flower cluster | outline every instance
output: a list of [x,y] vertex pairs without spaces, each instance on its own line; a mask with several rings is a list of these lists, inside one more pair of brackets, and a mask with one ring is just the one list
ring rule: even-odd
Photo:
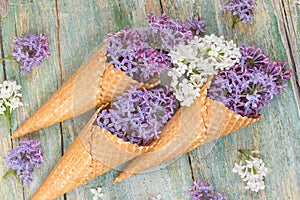
[[33,168],[38,168],[38,167],[43,161],[43,157],[42,152],[40,146],[39,148],[40,143],[39,141],[24,139],[26,140],[21,141],[19,146],[18,146],[13,149],[9,150],[8,155],[7,157],[4,157],[7,163],[8,167],[16,172],[16,173],[22,181],[24,186],[25,185],[33,180],[32,174],[33,170]]
[[253,153],[240,150],[239,151],[248,159],[244,159],[246,160],[240,162],[240,164],[235,163],[235,165],[233,169],[232,168],[232,172],[237,173],[243,180],[246,184],[245,189],[249,189],[252,191],[257,192],[260,190],[264,190],[265,187],[264,180],[268,172],[262,159],[257,158],[252,156],[252,154]]
[[192,200],[227,200],[227,198],[222,195],[218,193],[214,194],[214,188],[211,186],[199,180],[195,180],[193,184],[193,187],[194,188],[190,189],[189,193],[193,196]]
[[195,36],[199,36],[205,32],[204,25],[204,20],[199,20],[196,16],[192,21],[188,20],[184,22],[178,19],[170,19],[170,17],[163,13],[160,18],[154,15],[148,15],[149,27],[145,30],[146,35],[146,39],[148,43],[155,48],[162,49],[166,51],[170,51],[174,46],[181,43],[185,43],[190,40]]
[[38,66],[41,65],[44,60],[45,57],[49,57],[50,55],[49,44],[48,44],[46,36],[43,34],[38,35],[31,33],[27,36],[23,34],[20,36],[14,39],[13,44],[12,57],[17,61],[21,68],[23,74],[26,72],[30,73],[32,67]]
[[233,15],[233,26],[240,21],[241,21],[244,23],[248,23],[252,24],[253,23],[254,15],[254,10],[257,6],[255,0],[230,0],[232,1],[224,5],[224,8],[228,9]]
[[240,55],[239,49],[236,46],[232,41],[227,41],[222,37],[218,37],[212,34],[213,35],[207,35],[203,38],[198,38],[196,37],[187,44],[178,44],[175,49],[170,51],[169,55],[174,66],[168,72],[168,76],[172,77],[171,86],[174,90],[176,97],[180,102],[181,106],[188,106],[193,103],[195,98],[199,96],[199,92],[201,87],[207,80],[209,76],[217,74],[219,70],[229,69],[233,65],[239,61]]
[[104,195],[102,192],[102,187],[98,187],[96,188],[92,188],[90,189],[91,193],[95,196],[93,196],[93,200],[98,200],[100,198],[101,200]]
[[177,19],[171,19],[165,13],[160,18],[156,16],[148,15],[149,24],[147,28],[139,30],[135,30],[131,29],[123,30],[115,34],[110,34],[105,38],[106,44],[107,55],[110,61],[116,68],[116,69],[124,71],[127,75],[140,82],[146,82],[154,76],[159,74],[166,69],[173,67],[170,58],[167,54],[174,46],[180,43],[184,43],[193,38],[193,35],[201,35],[204,31],[204,22],[196,17],[194,20],[184,22],[184,23]]
[[118,101],[113,102],[110,109],[104,109],[100,111],[97,118],[97,122],[99,126],[109,131],[125,141],[128,141],[134,144],[143,145],[147,145],[155,138],[159,138],[159,136],[163,127],[173,115],[176,109],[176,100],[171,89],[169,88],[156,88],[148,90],[138,90],[134,87],[116,99]]
[[16,81],[5,81],[1,84],[0,85],[0,115],[5,115],[6,118],[11,129],[10,116],[14,109],[18,108],[18,107],[23,105],[21,101],[22,94],[20,93],[21,87],[21,86],[16,84]]
[[278,62],[270,61],[268,55],[264,54],[261,49],[250,46],[241,46],[240,49],[242,57],[240,63],[236,64],[228,70],[221,71],[213,80],[210,88],[208,91],[208,96],[215,100],[224,103],[228,108],[241,115],[253,118],[253,117],[257,117],[261,109],[274,98],[274,96],[280,93],[280,91],[286,88],[286,83],[290,78],[291,74],[291,70],[287,68],[287,62]]

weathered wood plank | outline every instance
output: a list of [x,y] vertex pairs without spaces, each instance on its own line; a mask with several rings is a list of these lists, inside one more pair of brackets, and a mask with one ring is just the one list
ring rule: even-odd
[[[56,78],[61,76],[58,63],[57,46],[57,31],[55,5],[55,1],[41,1],[37,2],[29,1],[9,1],[10,5],[9,14],[6,18],[2,20],[2,34],[4,50],[6,56],[9,55],[12,39],[15,36],[23,33],[27,34],[31,32],[38,34],[43,32],[47,35],[52,53],[51,57],[44,62],[42,66],[34,69],[30,75],[20,76],[20,70],[17,64],[10,61],[6,62],[6,75],[8,79],[15,80],[22,85],[22,90],[24,106],[16,111],[12,118],[13,126],[14,131],[18,125],[26,120],[29,116],[33,114],[37,108],[41,106],[57,89],[60,84],[60,80]],[[18,187],[18,191],[10,192],[13,189],[9,189],[6,185],[6,192],[1,193],[5,195],[16,195],[18,196],[5,198],[8,199],[29,199],[30,197],[41,183],[50,170],[61,156],[60,133],[59,135],[60,129],[59,124],[54,126],[50,127],[29,136],[28,137],[33,139],[37,139],[41,141],[45,159],[45,162],[41,165],[39,169],[34,171],[34,181],[28,186],[24,187],[22,192],[21,183],[16,182],[14,178],[10,177],[8,181],[13,180]],[[10,135],[6,132],[6,140],[10,140]],[[14,144],[15,146],[19,140],[14,140]],[[3,126],[1,130],[5,130]]]
[[299,55],[300,49],[299,44],[300,40],[300,36],[296,36],[299,34],[299,29],[297,29],[297,25],[299,20],[297,22],[297,11],[296,7],[300,7],[298,6],[296,1],[291,1],[283,0],[281,4],[276,1],[272,1],[272,5],[273,5],[277,21],[279,28],[279,32],[281,36],[283,44],[286,50],[286,54],[288,55],[288,59],[291,67],[293,69],[292,84],[295,95],[296,101],[298,105],[299,115],[300,117],[300,66]]

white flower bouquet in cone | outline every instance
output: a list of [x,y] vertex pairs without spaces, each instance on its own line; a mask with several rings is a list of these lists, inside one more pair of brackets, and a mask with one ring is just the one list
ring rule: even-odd
[[[259,111],[276,95],[280,93],[280,90],[284,89],[291,75],[291,70],[286,69],[286,62],[283,63],[270,61],[268,56],[263,53],[261,49],[250,46],[241,46],[240,49],[241,56],[238,63],[234,64],[231,68],[223,69],[213,79],[206,98],[205,98],[201,112],[202,121],[197,121],[204,124],[204,128],[199,130],[194,124],[193,138],[190,143],[182,148],[173,149],[173,146],[179,146],[175,144],[162,147],[155,146],[146,153],[138,157],[129,164],[115,180],[115,182],[119,182],[135,174],[142,172],[190,151],[196,148],[256,122],[261,118]],[[174,64],[181,62],[177,67],[181,65],[185,69],[191,68],[192,73],[186,73],[184,69],[180,69],[185,76],[183,77],[178,76],[176,65],[172,70],[171,75],[177,75],[172,77],[171,86],[175,87],[175,95],[179,95],[182,104],[187,105],[186,109],[188,113],[195,111],[195,104],[199,104],[199,98],[189,95],[186,99],[185,94],[193,94],[193,91],[188,93],[182,88],[178,87],[177,79],[182,80],[186,78],[190,81],[192,76],[198,72],[192,68],[194,62],[188,62],[191,53],[184,57],[185,48],[191,49],[190,46],[184,45],[183,48],[170,53]],[[182,130],[174,128],[179,134],[193,125],[193,120],[185,124]],[[167,126],[176,127],[182,127],[176,123],[172,123],[178,120],[171,119]],[[222,52],[225,48],[219,48],[221,51],[211,54],[220,57],[227,54]],[[206,88],[201,88],[202,94],[206,92]],[[197,89],[197,86],[190,84],[191,88]],[[209,52],[215,50],[211,47]],[[177,57],[179,51],[181,57]],[[198,68],[198,71],[206,71]],[[190,104],[191,100],[195,102]],[[207,80],[205,76],[203,80]]]

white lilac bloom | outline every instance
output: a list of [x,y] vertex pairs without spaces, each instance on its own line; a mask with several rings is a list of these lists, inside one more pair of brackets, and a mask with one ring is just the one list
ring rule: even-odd
[[264,180],[268,172],[267,168],[266,168],[264,163],[263,160],[252,156],[253,154],[252,152],[248,152],[240,150],[239,151],[248,159],[244,159],[246,160],[240,162],[240,164],[235,163],[235,165],[233,169],[232,170],[233,173],[237,173],[242,179],[246,184],[245,189],[248,189],[252,191],[257,192],[261,190],[264,190],[265,187]]
[[175,66],[168,71],[168,76],[172,77],[171,84],[175,92],[176,97],[180,102],[182,106],[189,106],[193,103],[195,98],[199,96],[200,89],[207,80],[209,76],[217,75],[219,70],[229,69],[231,67],[236,63],[238,63],[241,56],[240,52],[236,45],[231,41],[226,41],[223,36],[219,37],[213,35],[207,35],[202,38],[196,37],[187,44],[182,43],[178,45],[168,54],[171,58],[171,60],[174,65]]
[[7,118],[10,128],[12,128],[10,122],[10,116],[13,111],[17,108],[23,105],[23,104],[21,101],[22,93],[21,95],[20,89],[21,91],[21,86],[16,84],[16,81],[11,81],[7,80],[0,84],[0,115],[5,115],[6,119]]
[[93,196],[93,200],[97,200],[102,198],[104,195],[102,192],[102,188],[100,187],[96,187],[98,188],[92,188],[90,189],[91,193],[95,196]]

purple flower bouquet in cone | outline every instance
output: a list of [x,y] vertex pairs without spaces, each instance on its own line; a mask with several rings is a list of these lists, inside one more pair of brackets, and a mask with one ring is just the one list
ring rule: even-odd
[[42,184],[31,199],[53,199],[62,195],[96,177],[118,166],[147,151],[158,142],[164,126],[173,115],[176,110],[176,105],[177,101],[170,88],[158,88],[138,90],[134,87],[118,97],[116,101],[96,112],[67,151]]

